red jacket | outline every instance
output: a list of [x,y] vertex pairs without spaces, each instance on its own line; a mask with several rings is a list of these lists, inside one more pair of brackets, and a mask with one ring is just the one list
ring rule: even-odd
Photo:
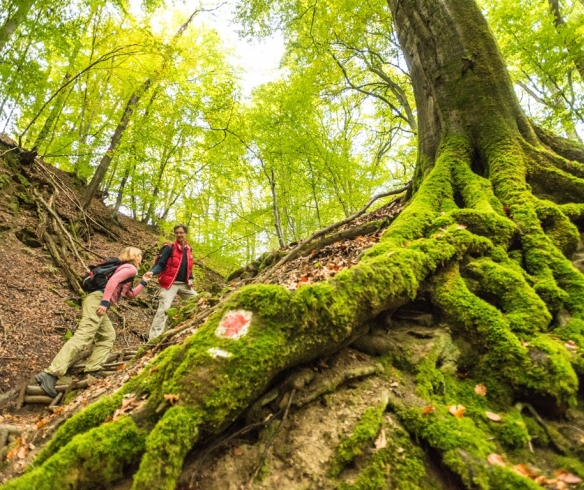
[[[159,286],[165,289],[170,289],[178,274],[183,256],[183,249],[176,240],[173,247],[171,255],[166,262],[166,265],[164,269],[158,276]],[[187,280],[191,277],[193,264],[192,249],[187,243],[184,248],[187,254],[187,272],[186,276]]]

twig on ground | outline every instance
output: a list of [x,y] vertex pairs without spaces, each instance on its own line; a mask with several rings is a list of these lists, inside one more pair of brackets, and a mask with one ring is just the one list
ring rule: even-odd
[[195,477],[204,460],[214,451],[237,437],[245,434],[254,429],[262,427],[264,428],[271,424],[285,409],[283,408],[275,413],[269,418],[266,420],[248,425],[227,436],[225,436],[214,443],[201,454],[197,454],[195,466],[191,471],[190,485],[193,486]]
[[0,157],[2,157],[8,153],[17,149],[19,147],[14,147],[12,148],[11,148],[5,151],[0,154]]

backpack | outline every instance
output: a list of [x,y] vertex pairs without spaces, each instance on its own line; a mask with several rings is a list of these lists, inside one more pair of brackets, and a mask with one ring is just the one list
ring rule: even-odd
[[118,267],[125,263],[116,257],[109,257],[102,262],[96,265],[89,266],[90,272],[85,275],[81,285],[83,290],[89,293],[99,290],[105,289],[107,283]]
[[165,242],[159,250],[154,260],[154,266],[157,265],[161,257],[163,251],[166,246],[170,247],[170,255],[172,258],[172,255],[174,247],[174,243]]

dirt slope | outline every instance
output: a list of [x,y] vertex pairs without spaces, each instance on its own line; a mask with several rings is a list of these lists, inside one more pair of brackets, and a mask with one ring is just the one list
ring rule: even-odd
[[[26,158],[5,135],[0,138],[0,248],[0,395],[48,365],[52,358],[64,343],[65,334],[75,330],[80,314],[80,296],[69,287],[62,270],[55,264],[41,238],[43,232],[37,206],[31,197],[35,191],[46,197],[53,196],[55,209],[71,232],[80,219],[78,205],[83,189],[82,184],[69,174],[46,164],[38,159],[33,163],[21,163]],[[79,236],[81,257],[88,264],[99,262],[102,257],[114,256],[126,245],[136,246],[144,250],[144,267],[150,266],[161,242],[160,234],[157,230],[122,215],[114,217],[109,209],[99,200],[95,199],[83,220],[92,233]],[[157,284],[154,280],[140,297],[131,301],[123,300],[109,316],[117,329],[117,338],[114,350],[139,346],[148,332],[156,304]],[[198,281],[196,286],[199,291],[210,288],[212,282],[220,282],[220,277],[210,271],[202,270],[196,274]],[[83,275],[83,265],[70,253],[66,255],[68,262],[78,274]]]

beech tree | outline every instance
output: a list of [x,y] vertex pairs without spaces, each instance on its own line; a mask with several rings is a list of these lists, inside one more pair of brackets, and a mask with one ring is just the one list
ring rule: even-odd
[[[283,371],[334,352],[366,333],[371,319],[407,303],[423,292],[429,297],[438,314],[451,326],[451,336],[411,369],[415,386],[405,397],[390,395],[387,404],[410,434],[434,450],[444,464],[466,488],[541,488],[533,481],[503,464],[488,463],[504,433],[490,432],[478,413],[460,420],[449,415],[443,386],[456,390],[461,385],[455,374],[439,368],[448,343],[464,343],[469,354],[452,362],[464,362],[470,378],[481,379],[494,394],[482,407],[489,409],[491,403],[503,410],[521,398],[540,399],[559,412],[577,404],[578,377],[584,375],[584,275],[569,262],[580,241],[578,227],[584,215],[584,148],[539,129],[528,120],[518,104],[505,64],[486,22],[474,0],[388,0],[393,21],[413,84],[418,120],[418,156],[410,202],[377,244],[364,255],[359,264],[326,281],[290,291],[277,285],[255,284],[236,291],[189,339],[163,350],[142,373],[127,382],[120,391],[84,409],[65,423],[35,460],[34,469],[4,487],[8,489],[108,486],[133,465],[138,468],[133,477],[133,489],[174,488],[186,454],[201,440],[220,433],[270,387],[270,383]],[[133,415],[111,418],[129,394],[148,399]],[[409,488],[421,488],[416,475],[410,475]],[[565,348],[568,340],[581,349]]]

